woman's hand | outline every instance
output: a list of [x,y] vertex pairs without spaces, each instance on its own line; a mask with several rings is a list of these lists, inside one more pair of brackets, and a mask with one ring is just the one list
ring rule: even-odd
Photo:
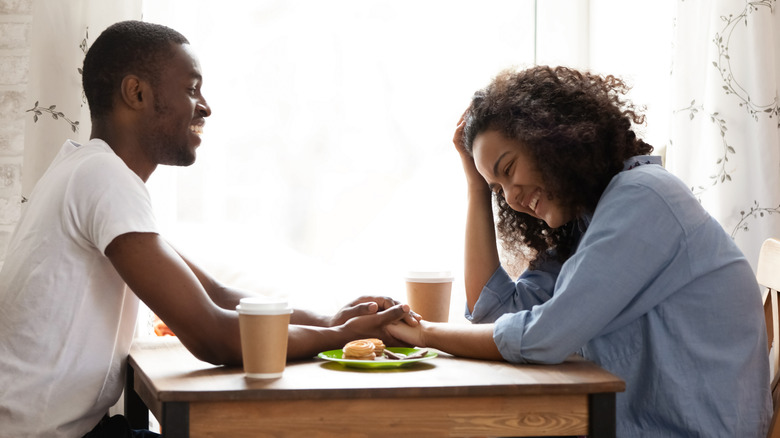
[[417,347],[426,347],[424,336],[424,328],[430,323],[426,321],[420,321],[415,327],[401,322],[391,324],[387,326],[387,329],[394,338],[409,345]]
[[464,141],[463,136],[465,125],[465,118],[468,108],[460,117],[456,125],[456,129],[453,136],[453,142],[459,154],[464,155],[470,155],[468,151],[466,150]]
[[466,122],[465,117],[468,111],[468,108],[461,116],[457,124],[457,126],[453,136],[453,143],[461,159],[465,175],[470,186],[474,185],[481,191],[488,190],[486,181],[484,179],[477,170],[472,154],[467,151],[464,143],[463,134]]

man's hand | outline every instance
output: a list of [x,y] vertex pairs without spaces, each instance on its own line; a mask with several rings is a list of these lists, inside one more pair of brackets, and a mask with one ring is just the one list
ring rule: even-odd
[[[401,304],[400,302],[391,298],[387,297],[361,296],[346,305],[330,318],[330,326],[338,326],[346,323],[351,319],[355,317],[375,314],[379,312],[385,311]],[[407,310],[403,317],[403,321],[412,326],[416,326],[421,317],[415,313]]]
[[[410,307],[406,304],[397,304],[387,309],[380,311],[353,317],[347,320],[342,326],[343,330],[351,340],[367,338],[380,338],[389,346],[407,346],[411,344],[398,341],[389,331],[388,327],[393,324],[408,326],[405,321],[409,319],[413,320],[415,325],[419,325],[418,320],[410,314]],[[365,304],[370,308],[377,305],[375,302],[358,304],[358,307]]]

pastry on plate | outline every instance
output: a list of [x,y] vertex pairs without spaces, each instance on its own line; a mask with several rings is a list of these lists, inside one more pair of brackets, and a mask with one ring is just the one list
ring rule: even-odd
[[377,357],[375,352],[376,348],[375,343],[368,339],[361,339],[359,340],[355,340],[348,343],[342,349],[344,359],[365,360],[373,360]]

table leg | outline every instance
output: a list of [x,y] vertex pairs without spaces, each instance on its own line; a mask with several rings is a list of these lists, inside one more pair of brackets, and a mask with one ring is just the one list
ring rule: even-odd
[[616,393],[597,393],[589,395],[589,438],[616,438]]
[[189,402],[166,402],[162,404],[162,418],[161,424],[163,437],[168,438],[189,438]]
[[147,407],[134,388],[134,368],[128,363],[126,374],[124,402],[124,408],[125,416],[133,429],[148,429],[149,425],[149,412]]

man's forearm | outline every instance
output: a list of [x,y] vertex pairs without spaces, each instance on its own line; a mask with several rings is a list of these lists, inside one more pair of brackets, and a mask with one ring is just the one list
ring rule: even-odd
[[351,340],[349,335],[340,327],[319,327],[303,325],[294,325],[289,325],[287,355],[288,360],[303,359],[312,358],[322,351],[342,348],[345,344]]
[[292,324],[321,327],[327,327],[331,326],[329,317],[319,314],[309,310],[295,308],[292,314],[290,322]]

